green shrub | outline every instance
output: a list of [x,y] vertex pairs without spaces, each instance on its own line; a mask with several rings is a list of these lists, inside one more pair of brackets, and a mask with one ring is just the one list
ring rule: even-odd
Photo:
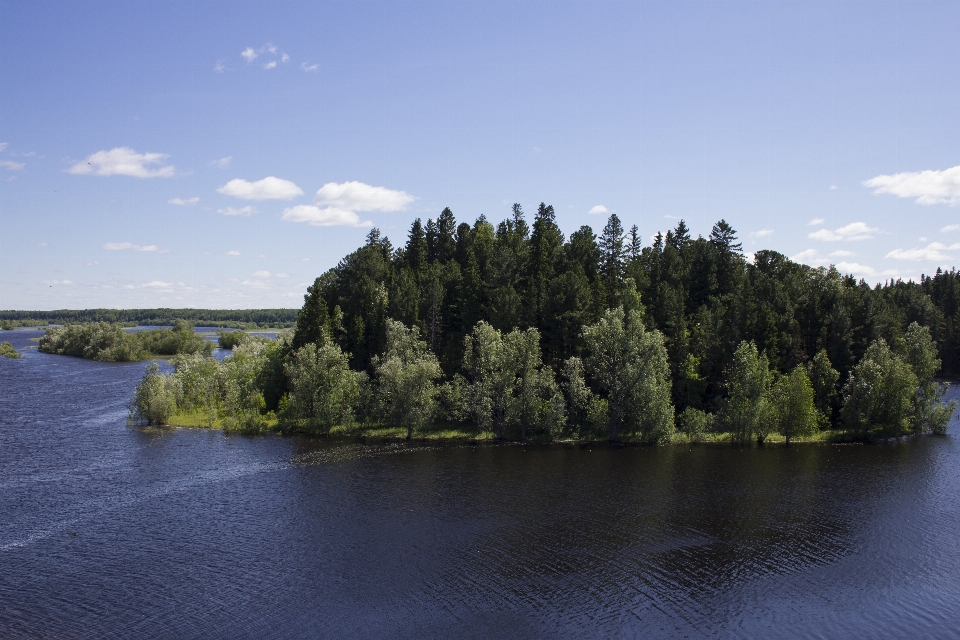
[[21,354],[14,348],[10,342],[3,341],[5,342],[0,342],[0,356],[10,358],[16,359],[21,357]]
[[146,367],[144,376],[137,386],[130,408],[130,420],[136,424],[157,425],[165,425],[176,408],[176,395],[174,391],[171,377],[159,373],[159,366],[154,362]]
[[226,331],[221,330],[217,332],[219,336],[218,340],[219,348],[231,350],[240,345],[248,341],[250,337],[245,331],[239,330]]

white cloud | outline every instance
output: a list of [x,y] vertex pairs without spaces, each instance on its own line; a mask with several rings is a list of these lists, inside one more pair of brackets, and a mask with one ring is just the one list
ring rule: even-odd
[[270,200],[274,199],[285,200],[291,199],[297,196],[303,195],[303,191],[293,182],[270,176],[258,181],[252,182],[237,178],[230,181],[216,190],[221,194],[241,199],[254,200]]
[[945,233],[960,230],[960,224],[953,224],[942,227],[940,230],[941,233]]
[[21,170],[25,167],[25,163],[6,160],[2,160],[4,161],[0,161],[0,167],[9,170]]
[[319,63],[310,64],[303,62],[300,67],[300,69],[306,72],[314,72],[318,71],[320,67]]
[[603,205],[594,205],[588,212],[589,215],[598,215],[607,213],[608,209]]
[[775,232],[771,229],[764,229],[748,234],[752,237],[758,237],[758,238],[770,236]]
[[192,206],[196,205],[200,201],[199,197],[193,197],[186,199],[175,197],[177,198],[170,199],[167,203],[180,206]]
[[88,262],[85,264],[88,266],[100,266],[101,263],[99,261],[95,260],[94,261]]
[[822,218],[814,218],[808,222],[808,226],[814,226],[822,224],[826,220]]
[[6,149],[9,144],[8,142],[0,142],[0,152],[1,152]]
[[223,60],[218,60],[215,65],[214,70],[214,71],[218,73],[222,73],[226,70],[225,61]]
[[806,264],[817,265],[821,264],[823,260],[816,249],[808,249],[790,257],[790,260],[794,262]]
[[262,280],[248,280],[241,281],[240,284],[246,286],[259,289],[265,289],[269,288],[269,283]]
[[76,163],[67,170],[70,174],[103,176],[122,175],[143,178],[170,177],[174,176],[175,168],[171,165],[148,168],[153,165],[160,165],[169,155],[160,153],[137,153],[132,149],[125,147],[119,147],[106,151],[99,151],[89,156],[84,160]]
[[876,271],[874,268],[854,262],[840,262],[835,265],[838,271],[844,274],[851,274],[857,276],[872,276],[876,275]]
[[49,287],[56,286],[72,286],[76,284],[74,281],[68,280],[46,280],[41,283]]
[[836,185],[831,185],[830,188],[830,190],[837,190],[840,188]]
[[231,256],[240,256],[241,254],[239,251],[235,250],[231,250],[226,253],[226,255]]
[[252,206],[245,206],[240,208],[228,207],[217,209],[218,213],[228,216],[239,216],[248,217],[257,212],[256,208]]
[[304,222],[313,226],[371,226],[373,222],[360,220],[357,211],[368,212],[372,211],[389,212],[405,210],[416,198],[403,191],[374,186],[355,181],[341,183],[327,183],[318,190],[314,198],[315,205],[300,205],[286,209],[283,214],[282,219],[294,222]]
[[914,248],[905,250],[898,248],[888,253],[885,257],[900,260],[940,262],[950,260],[951,256],[941,253],[948,248],[939,242],[933,242],[922,248]]
[[863,182],[865,187],[873,188],[875,194],[891,194],[903,198],[916,198],[917,203],[925,205],[941,204],[956,205],[960,204],[960,165],[940,171],[936,170],[929,170],[917,172],[906,172],[889,175],[881,175]]
[[41,242],[36,245],[39,247],[47,247],[49,243],[45,242]]
[[252,277],[261,278],[268,278],[272,275],[269,271],[263,270],[259,270],[261,271],[256,271],[252,273]]
[[845,250],[838,250],[830,253],[829,255],[832,257],[848,257],[856,255],[856,253],[851,251]]
[[881,231],[877,228],[869,227],[865,222],[854,222],[832,231],[824,229],[808,234],[809,238],[825,241],[840,241],[845,240],[850,241],[863,240],[872,238],[875,234]]
[[280,272],[282,273],[276,273],[275,276],[277,278],[289,278],[290,276],[289,274]]
[[947,248],[950,250],[960,250],[960,242],[952,244]]
[[283,210],[282,219],[293,222],[303,222],[313,226],[350,226],[359,227],[372,226],[372,221],[365,221],[361,222],[357,214],[353,211],[332,207],[321,208],[313,205],[300,205]]
[[353,211],[373,211],[392,212],[405,210],[416,198],[403,191],[388,189],[384,187],[377,187],[356,181],[350,181],[342,183],[331,182],[324,185],[318,190],[314,198],[314,204],[321,206],[328,206]]
[[[241,53],[241,57],[245,59],[248,64],[251,63],[263,54],[268,53],[275,56],[278,54],[279,48],[269,42],[257,49],[250,47],[245,48]],[[262,65],[264,69],[271,69],[277,66],[277,61],[275,60]],[[283,63],[289,61],[290,56],[284,52],[280,52],[280,59]]]
[[142,288],[153,289],[170,289],[173,287],[173,283],[154,280],[141,285]]
[[227,156],[211,162],[210,164],[217,167],[221,169],[225,169],[229,167],[232,161],[232,156]]
[[167,253],[169,250],[163,250],[155,245],[139,245],[128,242],[109,242],[102,245],[102,249],[111,251],[128,250],[140,252],[150,252]]

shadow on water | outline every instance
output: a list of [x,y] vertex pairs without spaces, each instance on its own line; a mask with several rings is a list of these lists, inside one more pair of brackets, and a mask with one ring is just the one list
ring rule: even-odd
[[909,439],[876,446],[825,445],[754,449],[711,447],[640,448],[336,443],[318,439],[232,436],[201,430],[135,430],[125,426],[126,404],[143,364],[101,364],[33,352],[21,360],[0,363],[0,635],[7,637],[302,637],[306,635],[384,637],[796,636],[853,637],[899,636],[950,637],[960,626],[960,480],[960,451],[954,437]]

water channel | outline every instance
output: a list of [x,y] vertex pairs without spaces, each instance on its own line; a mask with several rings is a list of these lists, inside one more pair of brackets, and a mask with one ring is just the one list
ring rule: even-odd
[[19,360],[0,359],[0,636],[7,638],[270,638],[337,637],[441,638],[698,637],[947,638],[960,636],[960,447],[956,415],[950,436],[905,439],[881,445],[815,445],[742,449],[729,447],[409,446],[288,437],[244,437],[203,430],[140,430],[126,426],[126,404],[145,365],[100,363],[39,353],[30,347],[40,332],[22,329],[2,334],[27,356]]

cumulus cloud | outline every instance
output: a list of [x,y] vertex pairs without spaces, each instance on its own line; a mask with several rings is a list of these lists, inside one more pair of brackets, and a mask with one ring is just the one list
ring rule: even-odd
[[[252,62],[262,55],[269,54],[277,56],[279,51],[279,60],[285,63],[290,60],[290,56],[284,52],[280,51],[276,46],[270,43],[267,43],[257,49],[251,47],[247,47],[239,54],[248,64]],[[273,60],[262,65],[263,69],[271,69],[277,67],[277,60]]]
[[588,212],[589,215],[598,215],[607,213],[608,209],[603,205],[594,205]]
[[276,273],[275,276],[277,278],[289,278],[290,276],[289,274],[280,272],[282,273]]
[[232,156],[227,156],[211,162],[210,164],[217,167],[221,169],[225,169],[229,167],[232,161]]
[[261,278],[269,278],[272,274],[268,271],[264,270],[260,270],[252,273],[252,277]]
[[888,253],[885,257],[889,259],[916,261],[941,262],[951,260],[952,256],[941,253],[948,248],[939,242],[933,242],[922,248],[902,249],[898,248]]
[[172,177],[175,171],[174,166],[162,164],[169,154],[159,153],[138,153],[132,149],[125,147],[118,147],[107,151],[99,151],[76,163],[67,170],[70,174],[103,176],[122,175],[141,178]]
[[815,219],[811,219],[808,223],[808,226],[814,226],[822,224],[826,220],[822,218],[813,218]]
[[303,62],[300,67],[300,69],[306,72],[314,72],[318,71],[320,67],[319,63],[310,64]]
[[239,251],[235,250],[231,250],[226,253],[226,255],[231,256],[240,256],[241,254]]
[[856,253],[851,251],[845,250],[837,250],[828,254],[832,257],[848,257],[856,255]]
[[303,191],[293,182],[271,176],[269,176],[261,180],[252,182],[237,178],[230,181],[216,190],[221,194],[241,199],[254,200],[288,200],[298,196],[303,195]]
[[849,241],[864,240],[872,238],[876,234],[881,231],[877,228],[869,227],[865,222],[854,222],[834,230],[822,229],[818,231],[808,234],[808,238],[830,242],[835,241]]
[[25,163],[6,160],[2,160],[4,161],[0,161],[0,166],[7,170],[21,170],[25,167]]
[[775,232],[771,229],[764,229],[748,234],[752,237],[756,237],[758,238],[770,236]]
[[790,257],[790,260],[794,262],[812,265],[820,265],[823,261],[816,249],[808,249]]
[[108,242],[103,245],[102,248],[109,251],[116,251],[127,250],[141,252],[150,252],[167,253],[169,250],[164,250],[155,245],[140,245],[128,242]]
[[181,206],[192,206],[196,205],[200,201],[199,197],[193,197],[185,199],[179,197],[175,197],[167,202],[170,204]]
[[324,185],[319,189],[314,198],[314,205],[333,207],[351,211],[373,211],[392,212],[404,210],[415,200],[414,196],[402,191],[368,185],[357,181],[351,181],[342,183],[331,182]]
[[406,192],[366,184],[354,180],[342,183],[327,183],[318,190],[314,198],[314,205],[300,205],[286,209],[283,213],[282,219],[293,222],[302,222],[315,226],[354,226],[358,227],[371,226],[373,222],[361,220],[357,212],[392,212],[405,210],[416,198]]
[[863,182],[865,187],[874,189],[874,194],[889,194],[904,198],[916,198],[916,202],[923,205],[946,204],[953,206],[960,204],[960,165],[943,170],[930,170],[915,172],[906,172],[889,175],[881,175]]
[[328,207],[322,208],[311,205],[299,205],[285,210],[282,215],[283,220],[306,223],[312,226],[348,226],[361,227],[372,226],[372,221],[361,221],[356,212],[335,207]]
[[69,280],[46,280],[41,283],[49,287],[56,286],[73,286],[77,284],[73,281]]
[[835,265],[837,270],[844,274],[850,274],[863,277],[868,276],[873,276],[877,273],[874,268],[854,262],[840,262]]
[[153,289],[173,289],[173,283],[155,280],[155,281],[146,282],[141,285],[142,288]]
[[941,233],[945,233],[960,230],[960,224],[953,224],[942,227],[940,230]]
[[228,216],[239,216],[248,217],[257,212],[256,208],[252,206],[245,206],[240,208],[228,207],[218,209],[218,213]]

